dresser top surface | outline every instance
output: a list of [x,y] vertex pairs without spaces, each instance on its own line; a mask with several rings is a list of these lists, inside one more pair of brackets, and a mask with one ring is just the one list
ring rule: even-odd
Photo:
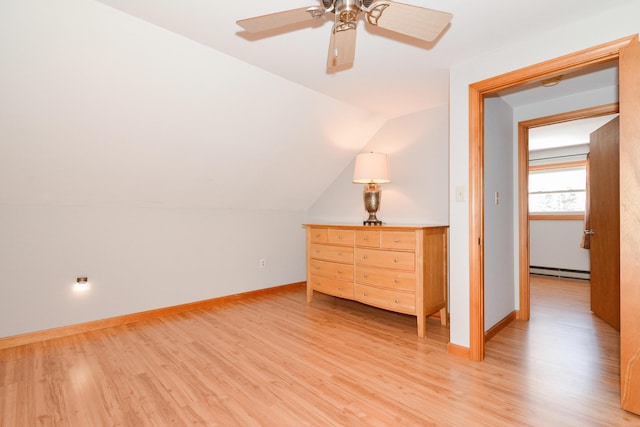
[[333,224],[303,224],[304,227],[309,228],[321,228],[344,229],[378,230],[402,230],[407,231],[420,230],[444,228],[448,228],[448,225],[390,225],[386,224],[380,225],[369,225],[367,226],[363,225]]

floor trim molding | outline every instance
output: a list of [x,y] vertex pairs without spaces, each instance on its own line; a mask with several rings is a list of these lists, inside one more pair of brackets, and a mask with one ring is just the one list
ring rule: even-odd
[[450,342],[447,345],[447,352],[452,355],[466,359],[469,359],[470,355],[470,351],[469,347],[466,347],[455,344],[454,344]]
[[517,318],[517,312],[514,310],[488,330],[484,333],[484,339],[485,343],[487,342],[514,320]]
[[183,304],[124,315],[76,324],[11,336],[0,339],[0,350],[44,341],[111,327],[194,310],[215,307],[234,301],[254,298],[260,296],[292,291],[306,285],[305,281],[262,289]]

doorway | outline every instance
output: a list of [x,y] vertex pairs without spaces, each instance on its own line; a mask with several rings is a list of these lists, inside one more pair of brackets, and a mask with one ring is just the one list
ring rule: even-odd
[[528,199],[529,161],[529,130],[538,127],[593,117],[606,116],[619,113],[619,103],[614,103],[555,115],[538,118],[518,123],[518,184],[519,227],[520,255],[519,308],[518,319],[523,320],[530,320],[530,281],[529,277],[530,257],[530,229]]
[[[485,96],[507,88],[560,75],[568,72],[619,59],[620,63],[620,108],[621,112],[620,169],[621,206],[625,207],[621,216],[621,301],[621,325],[621,400],[623,408],[640,414],[640,337],[633,336],[633,332],[640,324],[640,318],[637,314],[640,297],[640,287],[635,279],[640,273],[640,263],[635,252],[640,244],[640,237],[624,230],[632,230],[640,225],[638,196],[640,192],[640,180],[635,173],[637,164],[640,159],[640,148],[637,143],[640,127],[637,119],[640,115],[640,78],[636,71],[640,65],[640,43],[635,35],[478,82],[469,86],[469,211],[469,261],[470,339],[469,358],[477,362],[484,359],[484,117],[483,105]],[[520,281],[525,274],[528,280],[528,259],[522,259],[524,251],[520,250]],[[520,229],[528,229],[528,224],[520,224]],[[518,248],[524,247],[521,239]]]

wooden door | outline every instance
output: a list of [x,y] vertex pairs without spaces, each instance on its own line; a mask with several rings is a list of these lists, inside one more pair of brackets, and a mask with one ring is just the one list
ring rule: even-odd
[[591,308],[592,312],[616,329],[620,330],[620,217],[619,176],[619,117],[612,120],[591,134],[590,139],[589,171],[590,201],[590,230],[585,230],[585,233],[593,233],[590,237],[591,302]]
[[636,39],[620,50],[619,62],[620,124],[620,162],[621,242],[621,332],[620,336],[621,342],[620,350],[621,364],[621,407],[640,415],[640,333],[640,255],[640,177],[638,170],[640,163],[640,72],[640,42]]

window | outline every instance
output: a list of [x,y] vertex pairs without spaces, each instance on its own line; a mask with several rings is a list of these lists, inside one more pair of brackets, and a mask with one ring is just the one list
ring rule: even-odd
[[529,166],[529,212],[533,219],[583,219],[586,202],[586,161],[579,161],[544,165]]

